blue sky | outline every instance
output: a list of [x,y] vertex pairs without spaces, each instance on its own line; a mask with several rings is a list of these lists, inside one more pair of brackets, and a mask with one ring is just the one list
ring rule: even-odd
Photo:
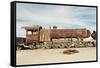
[[19,3],[17,3],[17,11],[16,9],[17,13],[16,11],[17,15],[17,18],[16,16],[17,20],[16,21],[17,25],[16,26],[17,30],[16,34],[17,32],[17,37],[25,37],[25,30],[20,27],[26,26],[39,25],[40,25],[45,28],[48,29],[50,28],[48,27],[51,27],[55,25],[60,29],[63,29],[61,28],[65,29],[84,28],[91,30],[91,31],[96,30],[96,8],[94,7],[86,7],[70,6],[65,6],[51,5],[35,4]]

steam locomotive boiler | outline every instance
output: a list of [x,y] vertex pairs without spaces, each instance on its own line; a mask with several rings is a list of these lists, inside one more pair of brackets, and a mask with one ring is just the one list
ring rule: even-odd
[[40,38],[39,41],[44,41],[42,42],[48,41],[52,41],[52,39],[56,39],[65,38],[88,38],[90,35],[90,31],[85,29],[47,29],[49,30],[45,29],[41,29],[43,30],[40,30],[40,36],[39,34]]

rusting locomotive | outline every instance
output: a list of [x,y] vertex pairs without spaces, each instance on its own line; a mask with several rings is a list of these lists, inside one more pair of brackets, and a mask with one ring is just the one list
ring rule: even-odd
[[[39,45],[41,47],[42,46],[46,48],[49,48],[47,47],[52,48],[62,48],[67,47],[73,45],[73,43],[75,43],[74,46],[77,46],[81,44],[79,43],[84,44],[83,39],[86,38],[90,37],[91,34],[90,31],[85,28],[83,29],[79,28],[81,29],[57,29],[57,28],[55,25],[52,29],[51,27],[48,29],[42,28],[42,27],[38,25],[34,25],[29,27],[28,26],[24,27],[21,28],[24,28],[26,31],[26,42],[28,46],[29,42],[31,46],[29,47],[32,48],[36,48],[36,45]],[[63,39],[69,39],[66,41],[62,42],[64,43],[60,42],[56,42],[56,43],[52,40],[54,39],[58,39],[56,40]],[[73,38],[78,40],[76,41],[71,40],[74,39]],[[70,39],[70,42],[69,40]]]
[[23,27],[26,31],[26,40],[29,41],[38,41],[42,42],[40,41],[44,42],[48,41],[47,42],[52,41],[52,39],[56,39],[65,38],[87,38],[91,35],[90,31],[84,28],[85,29],[58,29],[53,27],[53,29],[49,28],[51,29],[44,29],[40,26],[36,25],[38,26],[34,25],[36,26],[27,27]]

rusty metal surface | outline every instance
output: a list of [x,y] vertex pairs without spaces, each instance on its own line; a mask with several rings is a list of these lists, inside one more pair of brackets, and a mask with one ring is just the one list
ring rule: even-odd
[[39,39],[38,35],[27,35],[26,37],[27,41],[39,41]]
[[[58,28],[54,29],[40,29],[40,26],[36,25],[38,26],[26,27],[23,28],[27,30],[25,31],[30,31],[30,29],[33,33],[35,31],[35,32],[38,31],[38,34],[34,35],[35,34],[29,35],[26,34],[26,39],[28,40],[30,40],[33,41],[31,40],[35,41],[33,40],[42,41],[40,40],[45,41],[49,41],[54,38],[58,39],[61,38],[86,38],[90,37],[91,34],[89,30],[85,29],[80,29],[82,28],[78,29],[56,29]],[[39,30],[34,31],[36,30],[34,29],[38,29]],[[42,28],[42,27],[41,26],[41,28]]]
[[85,29],[77,29],[79,30],[75,29],[52,29],[50,32],[50,37],[53,38],[86,38],[90,36],[90,31]]

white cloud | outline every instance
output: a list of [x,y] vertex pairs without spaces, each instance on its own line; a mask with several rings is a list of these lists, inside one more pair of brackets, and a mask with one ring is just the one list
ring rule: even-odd
[[[17,32],[18,36],[22,36],[26,33],[23,33],[26,31],[22,32],[23,30],[18,27],[20,27],[26,25],[39,24],[47,28],[47,27],[51,26],[56,25],[60,28],[87,28],[91,30],[96,29],[96,24],[95,26],[96,21],[95,18],[96,20],[95,16],[93,15],[95,15],[96,11],[95,8],[83,7],[66,6],[62,6],[50,5],[42,5],[26,4],[18,3],[17,6],[17,26],[18,24],[17,28]],[[91,20],[91,15],[94,16],[94,18],[92,19]],[[22,20],[22,22],[21,22],[18,20]],[[89,17],[84,17],[84,16],[88,16]]]

